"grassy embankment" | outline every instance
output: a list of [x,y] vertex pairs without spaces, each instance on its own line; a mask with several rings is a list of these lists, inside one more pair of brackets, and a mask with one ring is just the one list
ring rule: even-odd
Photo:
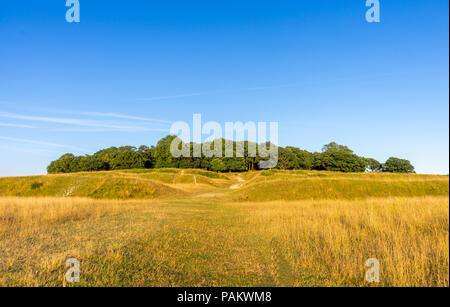
[[0,178],[0,286],[22,285],[31,286],[64,286],[65,260],[73,256],[81,261],[81,286],[368,286],[364,279],[366,259],[377,258],[381,264],[381,286],[449,286],[449,176],[374,174],[349,174],[309,172],[279,172],[269,171],[258,173],[220,174],[191,170],[139,170],[12,178]]

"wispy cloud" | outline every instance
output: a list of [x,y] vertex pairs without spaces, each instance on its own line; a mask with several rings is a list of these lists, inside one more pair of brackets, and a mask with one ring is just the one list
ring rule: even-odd
[[[33,116],[4,112],[0,112],[0,117],[19,120],[43,122],[84,127],[97,128],[101,130],[116,131],[128,131],[132,132],[143,131],[165,131],[169,129],[164,129],[141,126],[126,125],[109,123],[104,121],[94,120],[89,120],[68,118],[54,117]],[[153,119],[125,115],[112,113],[106,113],[86,112],[85,115],[89,114],[93,116],[106,117],[112,117],[131,120],[150,121]]]
[[72,146],[60,144],[45,142],[34,140],[25,139],[8,137],[0,136],[0,139],[3,140],[15,142],[20,143],[24,143],[29,144],[46,146],[53,147],[71,149],[80,150],[80,148]]
[[89,112],[75,112],[72,114],[76,114],[90,116],[104,117],[109,118],[115,118],[132,120],[141,121],[153,122],[160,123],[171,123],[170,121],[151,118],[141,117],[128,115],[113,113],[109,113]]
[[63,118],[50,117],[32,116],[4,112],[0,112],[0,117],[29,121],[37,121],[51,123],[64,124],[81,126],[90,127],[111,128],[118,129],[126,129],[130,127],[124,126],[110,125],[96,121],[82,120],[79,119]]
[[124,129],[104,128],[86,128],[81,127],[77,128],[57,128],[50,130],[52,131],[63,132],[93,132],[91,133],[100,132],[98,133],[105,132],[160,132],[169,133],[171,129],[167,128],[168,129],[162,128],[140,127],[131,127],[125,130]]
[[36,128],[36,127],[28,125],[16,124],[4,123],[0,123],[0,126],[5,127],[22,128],[26,128],[31,129]]

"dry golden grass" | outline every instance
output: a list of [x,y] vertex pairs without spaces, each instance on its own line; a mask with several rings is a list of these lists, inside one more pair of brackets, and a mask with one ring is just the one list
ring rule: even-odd
[[0,233],[16,231],[31,227],[41,227],[50,224],[55,224],[86,219],[97,219],[106,215],[111,215],[125,212],[133,209],[140,205],[138,202],[133,202],[129,201],[125,203],[120,201],[108,200],[96,200],[85,198],[65,198],[45,197],[41,198],[35,197],[22,198],[16,197],[4,197],[0,199]]
[[125,201],[81,199],[75,198],[0,198],[0,216],[5,218],[0,218],[0,286],[63,286],[64,282],[65,260],[73,256],[83,260],[92,255],[101,255],[119,246],[131,239],[135,239],[149,227],[149,223],[143,223],[141,216],[144,212],[151,213],[152,218],[157,219],[160,215],[157,211],[157,203],[153,201]]
[[390,198],[379,198],[360,200],[310,200],[290,202],[222,203],[220,193],[212,198],[203,200],[190,198],[159,201],[133,200],[99,200],[68,198],[0,198],[0,286],[64,286],[65,259],[73,257],[81,260],[81,286],[370,286],[365,281],[365,260],[376,257],[381,263],[381,283],[377,286],[449,286],[449,196]]
[[[239,174],[219,174],[196,170],[137,170],[12,178],[0,178],[0,229],[0,286],[64,286],[65,259],[76,257],[82,262],[80,286],[445,286],[449,287],[449,215],[448,176],[385,174],[348,174],[325,172],[291,171],[250,172]],[[365,282],[365,261],[370,258],[379,259],[381,266],[381,284],[370,285]]]
[[444,196],[449,195],[449,183],[448,176],[420,175],[413,174],[357,173],[347,174],[347,173],[303,171],[266,171],[247,175],[248,180],[241,184],[242,188],[231,194],[234,201],[251,201],[255,202],[280,200],[291,201],[297,200],[346,199],[352,200],[378,197],[382,198],[397,197],[436,196]]
[[242,222],[254,231],[255,236],[262,232],[271,238],[271,246],[284,261],[284,279],[291,282],[278,285],[301,286],[364,286],[365,262],[370,258],[377,258],[381,264],[381,286],[449,286],[449,197],[415,197],[410,198],[367,199],[362,201],[330,200],[292,202],[284,202],[228,204],[247,213]]

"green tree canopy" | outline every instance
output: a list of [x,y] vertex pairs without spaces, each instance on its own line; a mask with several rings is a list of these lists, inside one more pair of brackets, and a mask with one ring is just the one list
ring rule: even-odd
[[340,151],[349,153],[353,153],[353,151],[349,148],[346,146],[337,144],[336,142],[331,142],[331,143],[324,145],[322,149],[322,152],[335,151]]
[[366,169],[366,163],[364,159],[358,156],[347,151],[326,151],[322,153],[316,153],[314,156],[314,162],[313,169],[318,170],[336,171],[343,172],[364,172]]
[[413,165],[412,165],[410,161],[393,157],[391,157],[383,164],[382,168],[384,172],[399,173],[414,173],[415,169]]
[[313,162],[313,154],[305,150],[302,150],[298,148],[294,147],[286,147],[286,149],[291,151],[295,156],[294,169],[305,170],[309,170],[312,168]]
[[[74,172],[131,169],[156,168],[170,168],[203,169],[222,172],[227,171],[239,172],[249,170],[258,170],[260,161],[269,159],[261,157],[258,144],[246,141],[238,142],[229,141],[222,139],[216,140],[223,146],[216,154],[222,154],[222,157],[207,157],[202,150],[201,157],[174,157],[171,152],[171,145],[174,140],[179,141],[179,149],[184,148],[190,149],[191,156],[194,151],[194,143],[184,144],[178,137],[169,135],[159,141],[155,147],[141,146],[137,148],[132,146],[112,147],[101,150],[92,155],[80,156],[75,156],[69,153],[50,163],[47,169],[49,173],[69,173]],[[362,172],[369,171],[400,172],[409,173],[414,172],[414,168],[409,161],[396,158],[391,158],[382,165],[375,159],[359,157],[350,149],[346,146],[333,142],[324,146],[321,153],[313,153],[294,147],[278,147],[278,160],[277,169],[296,170],[321,170],[347,172]],[[214,149],[214,142],[203,143],[205,148]],[[225,157],[227,149],[233,153],[233,157]],[[237,152],[243,153],[244,157],[238,157]],[[265,143],[267,150],[271,144]]]
[[58,160],[51,162],[49,166],[47,168],[48,173],[69,173],[71,168],[72,163],[75,157],[73,154],[67,153],[69,154],[65,154],[58,159]]
[[160,140],[154,150],[154,154],[155,168],[168,168],[172,167],[177,168],[178,166],[178,159],[172,156],[170,149],[172,141],[178,137],[176,136],[170,135]]
[[210,166],[211,170],[219,172],[223,172],[228,170],[228,169],[223,160],[218,158],[216,158],[211,161]]

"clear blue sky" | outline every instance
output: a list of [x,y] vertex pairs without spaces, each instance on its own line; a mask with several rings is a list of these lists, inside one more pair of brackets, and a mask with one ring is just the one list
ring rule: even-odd
[[420,173],[449,174],[449,3],[445,0],[414,1],[381,0],[381,24],[370,24],[365,21],[365,0],[225,1],[117,1],[81,0],[81,23],[71,25],[65,21],[65,0],[0,1],[0,176],[38,174],[45,173],[47,164],[66,152],[89,154],[109,146],[152,144],[165,135],[172,121],[192,121],[192,113],[201,113],[205,121],[278,121],[280,126],[280,146],[291,145],[318,152],[324,144],[333,141],[349,146],[358,154],[384,161],[391,156],[410,159]]

